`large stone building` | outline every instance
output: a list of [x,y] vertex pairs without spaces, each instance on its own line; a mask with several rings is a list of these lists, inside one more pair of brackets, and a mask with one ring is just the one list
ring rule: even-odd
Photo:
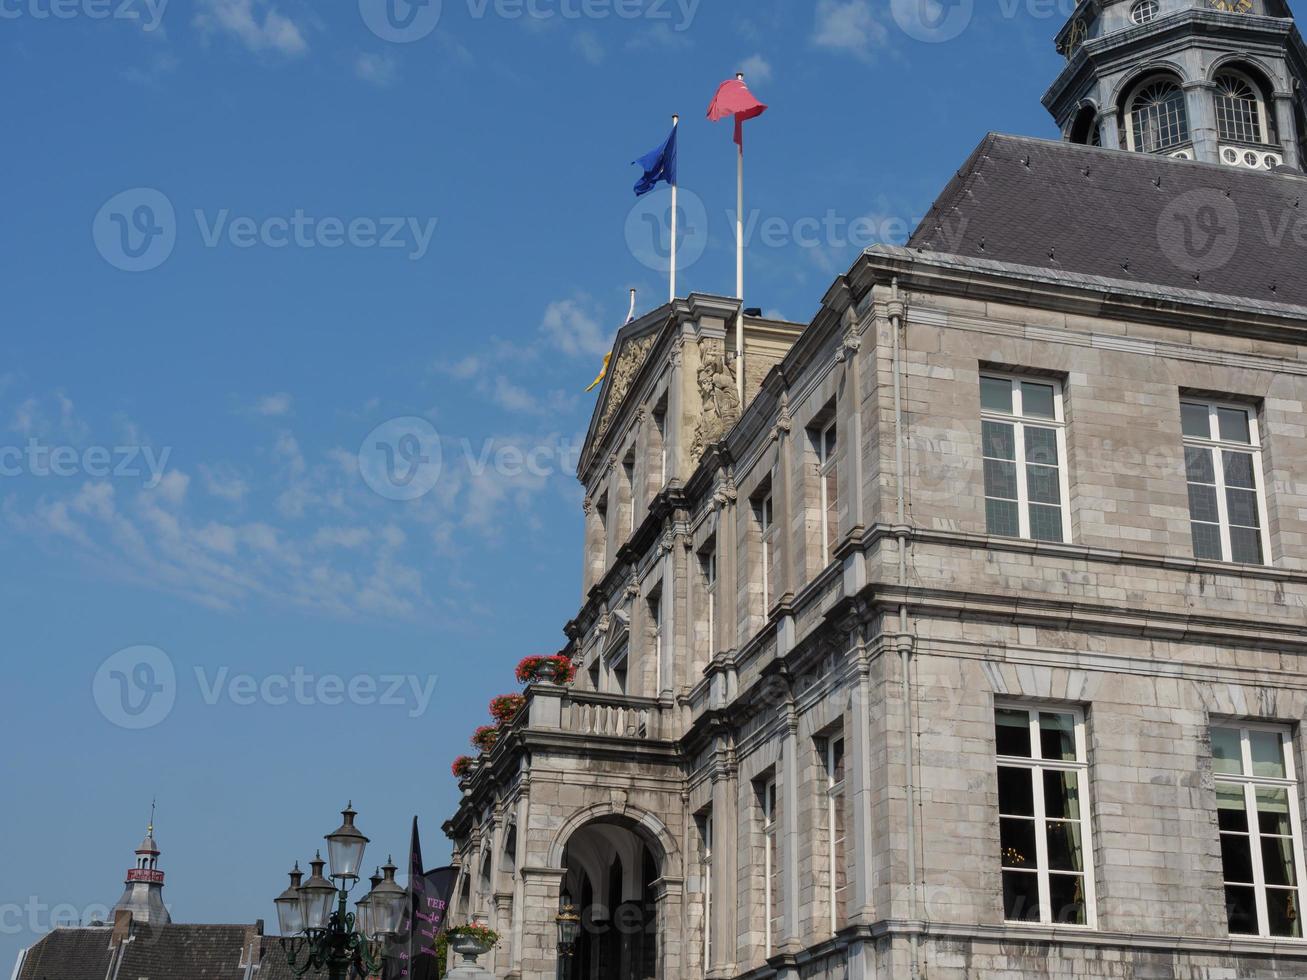
[[[621,329],[580,463],[586,510],[582,606],[566,630],[576,683],[533,686],[526,707],[468,777],[450,832],[462,871],[454,915],[484,918],[506,935],[492,964],[498,977],[621,980],[716,978],[1307,977],[1301,891],[1307,563],[1307,178],[1282,166],[1301,163],[1303,43],[1280,0],[1084,0],[1059,40],[1071,60],[1048,100],[1068,139],[1060,143],[991,135],[964,165],[905,248],[874,247],[830,287],[808,325],[745,317],[745,397],[734,389],[736,300],[691,294]],[[558,967],[555,915],[565,902],[580,907],[585,927],[573,957]]]

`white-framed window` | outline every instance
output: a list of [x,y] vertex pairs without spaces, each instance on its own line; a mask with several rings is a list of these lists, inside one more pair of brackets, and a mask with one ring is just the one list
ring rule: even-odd
[[1142,25],[1150,23],[1158,17],[1160,10],[1158,0],[1139,0],[1132,6],[1130,14],[1131,22],[1136,25]]
[[715,538],[700,553],[700,564],[704,593],[704,611],[707,640],[707,653],[710,658],[716,651],[718,642],[716,633],[717,623],[718,562]]
[[1083,712],[1074,708],[997,703],[996,708],[996,738],[999,794],[1000,842],[1004,913],[1006,920],[1089,927],[1095,926],[1095,902],[1089,817],[1088,780]]
[[1258,86],[1247,76],[1239,72],[1227,70],[1217,75],[1215,82],[1215,104],[1220,139],[1244,143],[1264,144],[1269,142],[1265,126],[1267,115]]
[[762,588],[765,606],[765,611],[770,610],[776,600],[776,563],[778,547],[778,537],[774,509],[774,498],[772,490],[769,486],[761,496],[756,499],[754,504],[755,516],[760,531]]
[[838,513],[839,507],[838,470],[836,458],[837,444],[837,422],[833,419],[813,433],[814,446],[816,450],[820,515],[820,537],[823,567],[830,562],[837,539],[839,527]]
[[707,811],[700,819],[701,847],[701,872],[703,884],[703,912],[704,918],[702,943],[703,969],[705,976],[712,969],[713,939],[713,819],[711,811]]
[[1139,86],[1130,99],[1128,111],[1131,123],[1127,128],[1131,150],[1153,153],[1165,151],[1188,143],[1190,138],[1185,92],[1173,78],[1163,76],[1150,79]]
[[1267,527],[1259,423],[1256,411],[1245,405],[1185,399],[1180,403],[1194,554],[1197,558],[1249,564],[1265,564],[1270,553],[1269,531]]
[[1228,926],[1232,935],[1303,938],[1301,880],[1303,865],[1302,835],[1291,732],[1284,727],[1233,722],[1212,727],[1211,736]]
[[828,900],[830,912],[830,926],[832,935],[845,925],[847,918],[847,838],[845,805],[846,795],[845,740],[842,735],[825,738],[822,748],[825,780],[825,813],[827,825],[827,848]]
[[766,957],[773,954],[775,943],[783,928],[781,898],[782,894],[781,871],[778,846],[779,836],[777,801],[777,785],[774,778],[768,778],[763,783],[760,791],[763,847],[764,944]]
[[1063,397],[1062,386],[1055,381],[987,372],[981,376],[982,426],[987,529],[993,535],[1059,542],[1069,541],[1070,522]]

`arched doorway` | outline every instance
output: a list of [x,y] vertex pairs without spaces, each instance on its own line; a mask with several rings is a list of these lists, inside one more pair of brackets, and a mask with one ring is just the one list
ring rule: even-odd
[[627,818],[612,816],[595,819],[576,830],[566,842],[563,859],[562,901],[576,907],[583,925],[574,956],[560,968],[560,980],[662,980],[658,895],[664,860],[661,846],[643,827]]

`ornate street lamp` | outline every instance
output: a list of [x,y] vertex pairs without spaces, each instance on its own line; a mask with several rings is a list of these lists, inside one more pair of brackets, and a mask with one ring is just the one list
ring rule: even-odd
[[358,902],[358,914],[348,911],[348,895],[357,883],[367,839],[354,825],[355,812],[350,804],[343,813],[343,826],[327,836],[331,881],[322,875],[326,863],[319,852],[310,864],[311,872],[307,881],[296,863],[289,887],[275,900],[283,950],[292,972],[299,977],[311,971],[326,972],[329,980],[346,980],[352,970],[366,977],[380,974],[384,940],[398,931],[404,908],[406,892],[393,880],[397,869],[391,861],[372,881],[372,892]]
[[581,931],[581,919],[571,902],[570,897],[564,894],[559,912],[556,918],[560,964],[564,976],[569,976],[566,966],[575,955],[577,942]]

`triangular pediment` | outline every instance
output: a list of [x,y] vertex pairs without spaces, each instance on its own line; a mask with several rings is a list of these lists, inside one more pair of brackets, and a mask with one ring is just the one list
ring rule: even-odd
[[605,378],[601,386],[582,455],[582,468],[590,458],[596,447],[608,434],[624,405],[636,378],[645,364],[670,313],[668,307],[662,307],[624,326],[618,333]]

